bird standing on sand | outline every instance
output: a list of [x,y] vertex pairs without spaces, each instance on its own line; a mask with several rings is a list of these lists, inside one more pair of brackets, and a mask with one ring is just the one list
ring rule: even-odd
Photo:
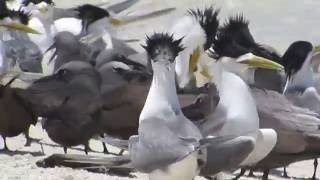
[[31,124],[35,125],[37,122],[37,117],[32,111],[27,103],[20,97],[18,93],[19,89],[13,88],[10,87],[11,83],[18,77],[15,77],[9,81],[6,85],[0,85],[0,112],[1,116],[0,121],[0,134],[4,140],[4,150],[9,150],[6,143],[6,137],[12,137],[17,136],[22,133],[25,133],[27,140],[25,145],[30,146],[31,141],[28,131]]
[[[317,87],[316,89],[315,74],[312,69],[313,64],[317,64],[316,59],[317,58],[313,58],[313,55],[319,53],[319,49],[315,49],[311,43],[306,41],[297,41],[291,44],[283,56],[282,59],[285,69],[286,76],[287,80],[284,90],[284,95],[292,102],[296,105],[302,107],[306,108],[317,113],[320,113],[320,97]],[[317,159],[315,159],[314,164],[314,168],[313,179],[316,179],[316,174],[318,163]]]
[[199,130],[190,120],[185,117],[181,111],[175,86],[175,73],[174,68],[176,56],[183,50],[180,43],[182,39],[174,40],[172,35],[166,34],[159,33],[147,38],[145,49],[148,53],[153,69],[153,80],[143,109],[139,119],[139,125],[138,136],[131,136],[129,140],[129,150],[130,158],[134,167],[141,171],[149,174],[149,178],[153,180],[170,180],[179,179],[190,180],[194,179],[197,174],[199,166],[198,161],[200,157],[200,141],[202,136]]

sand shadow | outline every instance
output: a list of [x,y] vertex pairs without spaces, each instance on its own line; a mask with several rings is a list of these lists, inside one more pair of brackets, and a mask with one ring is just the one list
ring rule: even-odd
[[[57,144],[51,144],[43,142],[39,142],[40,145],[43,145],[56,148],[63,148],[63,147]],[[85,148],[75,147],[68,147],[68,149],[80,151],[83,151],[85,154],[84,149]],[[91,152],[92,153],[99,153],[104,154],[103,152],[97,151],[91,149],[90,148],[89,153]],[[113,155],[118,156],[119,154],[111,152],[110,152],[106,154],[109,155]]]
[[44,153],[39,151],[40,152],[36,152],[22,151],[18,150],[14,151],[6,150],[0,150],[0,154],[3,154],[11,156],[20,155],[27,155],[29,154],[35,157],[39,156],[43,156],[45,155]]
[[[282,176],[283,172],[282,170],[274,169],[270,171],[270,175],[271,174],[274,176],[278,177],[285,178],[285,177]],[[286,178],[287,179],[302,180],[310,180],[312,179],[310,175],[310,178],[296,177],[290,176],[289,174],[289,178]],[[319,178],[316,178],[316,180],[319,180]]]

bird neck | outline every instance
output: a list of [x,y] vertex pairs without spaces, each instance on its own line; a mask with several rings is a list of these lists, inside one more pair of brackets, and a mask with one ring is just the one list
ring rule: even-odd
[[[207,117],[211,119],[201,126],[202,132],[206,135],[210,134],[215,135],[239,134],[245,134],[249,132],[257,130],[259,127],[259,118],[257,112],[256,105],[249,88],[245,82],[237,75],[223,68],[221,64],[220,71],[215,73],[215,76],[220,76],[220,80],[216,80],[216,77],[214,77],[216,82],[220,83],[217,86],[219,94],[220,100],[214,113]],[[225,124],[218,130],[215,128],[220,127],[221,123]],[[221,122],[222,118],[225,122]],[[216,120],[218,121],[211,121]]]
[[302,66],[300,70],[295,73],[294,75],[289,78],[287,78],[286,84],[284,89],[284,93],[292,92],[293,91],[298,90],[300,91],[305,89],[309,87],[313,87],[314,86],[314,82],[313,71],[311,65],[312,53],[310,53],[305,61]]
[[181,110],[176,91],[175,76],[174,65],[168,69],[163,66],[154,68],[154,72],[152,81],[148,95],[143,109],[139,118],[140,122],[148,118],[156,116],[162,114],[159,112],[164,112],[170,114],[177,114],[181,113]]
[[225,70],[226,71],[233,73],[239,76],[242,80],[246,82],[246,83],[251,85],[255,83],[254,74],[255,74],[255,70],[254,68],[250,68],[239,63],[237,63],[235,59],[229,58],[223,58],[223,59],[219,61],[223,61],[223,67]]

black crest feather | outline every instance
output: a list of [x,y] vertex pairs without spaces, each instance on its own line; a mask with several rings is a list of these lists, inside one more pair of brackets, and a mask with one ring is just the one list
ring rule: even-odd
[[205,50],[209,49],[212,44],[214,41],[217,31],[218,31],[219,23],[218,17],[220,10],[215,8],[211,6],[212,7],[208,7],[203,10],[197,9],[190,9],[188,12],[190,15],[197,19],[201,26],[204,30],[206,34],[207,38],[207,41],[204,47]]
[[226,28],[228,30],[236,30],[240,29],[244,27],[248,27],[249,25],[249,21],[245,18],[243,14],[237,14],[237,15],[229,17],[229,18],[225,24],[224,23],[223,28]]
[[12,19],[16,19],[20,21],[23,24],[28,25],[28,23],[30,19],[31,14],[28,13],[23,11],[24,10],[18,9],[20,10],[11,10],[9,11],[9,15]]
[[219,30],[219,36],[223,36],[227,34],[227,35],[232,36],[232,39],[246,48],[251,48],[256,45],[254,38],[253,38],[249,29],[249,21],[242,15],[244,14],[240,14],[233,16],[229,17],[229,18],[226,22]]
[[313,49],[313,47],[311,43],[306,41],[297,41],[293,43],[292,43],[286,51],[282,58],[283,62],[283,63],[287,77],[291,79],[292,75],[299,71],[303,65],[308,55]]
[[153,35],[149,37],[148,35],[146,38],[146,46],[143,46],[147,52],[149,56],[149,58],[153,59],[158,55],[157,50],[160,49],[167,48],[171,51],[173,60],[172,58],[173,62],[175,58],[184,48],[183,46],[182,48],[181,42],[183,38],[176,40],[172,37],[174,36],[167,33],[154,33]]
[[3,19],[9,16],[9,10],[7,6],[5,1],[1,0],[0,1],[0,19]]
[[93,5],[87,4],[79,6],[78,7],[74,9],[74,10],[78,12],[78,18],[82,20],[82,27],[86,29],[88,28],[88,26],[96,21],[105,17],[109,17],[110,16],[109,12],[104,9],[101,8]]
[[44,2],[51,5],[55,5],[54,4],[53,0],[24,0],[22,3],[22,5],[27,6],[31,3],[36,4],[40,4],[38,3]]
[[280,63],[281,61],[281,57],[276,51],[269,49],[262,45],[256,43],[249,29],[249,21],[244,18],[243,14],[238,14],[238,15],[230,17],[219,30],[216,37],[216,40],[214,41],[213,48],[218,57],[226,56],[236,58],[242,55],[250,52],[255,55],[263,57],[274,61]]

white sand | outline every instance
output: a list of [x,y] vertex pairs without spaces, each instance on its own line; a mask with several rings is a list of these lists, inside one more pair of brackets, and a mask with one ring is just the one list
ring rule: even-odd
[[[248,0],[216,0],[215,2],[222,10],[221,18],[228,14],[234,14],[242,11],[251,21],[251,26],[252,32],[257,40],[274,46],[283,51],[288,45],[291,42],[298,39],[305,39],[316,43],[320,42],[319,30],[320,26],[309,27],[315,23],[319,23],[318,18],[320,14],[318,8],[320,4],[320,0],[309,0],[305,1],[297,0],[270,0],[266,1]],[[41,155],[41,148],[39,144],[33,143],[31,147],[23,147],[25,140],[23,136],[9,139],[8,143],[10,150],[18,150],[15,155],[0,154],[0,179],[19,180],[32,180],[36,179],[43,180],[54,180],[63,179],[67,180],[112,179],[118,180],[130,179],[100,174],[96,174],[81,170],[76,170],[68,168],[58,168],[48,169],[38,168],[35,164],[36,161],[45,157],[53,153],[63,153],[62,148],[57,146],[49,140],[46,134],[40,127],[32,128],[31,136],[40,139],[44,143],[43,147],[46,155]],[[137,23],[124,27],[119,30],[119,36],[124,39],[133,38],[143,39],[145,34],[157,31],[165,30],[172,22],[185,13],[185,10],[191,7],[198,6],[202,7],[206,4],[214,3],[212,0],[142,0],[129,11],[143,11],[150,8],[157,9],[174,6],[180,8],[175,13],[159,18]],[[305,161],[290,165],[288,172],[290,176],[302,178],[311,177],[313,172],[313,161]],[[74,5],[85,1],[81,0],[74,0],[70,1],[62,0],[58,0],[56,5],[65,7]],[[273,172],[269,179],[283,179],[278,176],[283,172],[281,168]],[[101,144],[96,142],[91,144],[92,148],[99,151],[102,150]],[[71,149],[68,153],[76,153],[85,154],[82,151]],[[137,173],[138,179],[147,179],[145,175]],[[101,2],[101,0],[91,0],[88,2]],[[230,179],[232,176],[226,174],[226,179]],[[245,177],[241,179],[251,179]],[[118,0],[112,2],[119,2]],[[203,178],[196,178],[198,180]],[[261,175],[261,173],[256,174]]]
[[[63,153],[63,149],[51,141],[39,125],[36,127],[31,129],[31,136],[34,138],[41,139],[45,155],[42,154],[41,146],[37,143],[32,143],[31,147],[24,147],[25,139],[23,135],[13,138],[8,138],[8,145],[10,149],[17,152],[9,154],[0,154],[0,180],[51,180],[56,180],[60,179],[69,180],[106,180],[110,179],[119,180],[125,180],[131,178],[111,176],[103,174],[92,173],[84,170],[77,170],[69,168],[40,168],[36,166],[35,162],[46,157],[54,153]],[[313,172],[313,161],[305,161],[291,165],[288,169],[289,175],[294,177],[305,178],[311,177]],[[91,141],[90,145],[93,150],[101,152],[102,150],[102,144],[96,141]],[[77,154],[84,154],[82,145],[68,150],[68,153]],[[278,176],[282,174],[282,169],[280,168],[273,172],[269,179],[284,179]],[[132,178],[142,180],[147,179],[145,174],[136,173],[137,178]],[[106,156],[101,153],[88,152],[91,155]],[[224,176],[228,179],[234,177],[231,174]],[[111,149],[111,151],[117,153],[118,149]],[[199,177],[195,180],[203,180],[204,178]],[[255,173],[258,177],[262,175],[261,173]],[[244,177],[240,179],[251,179],[253,178]]]

